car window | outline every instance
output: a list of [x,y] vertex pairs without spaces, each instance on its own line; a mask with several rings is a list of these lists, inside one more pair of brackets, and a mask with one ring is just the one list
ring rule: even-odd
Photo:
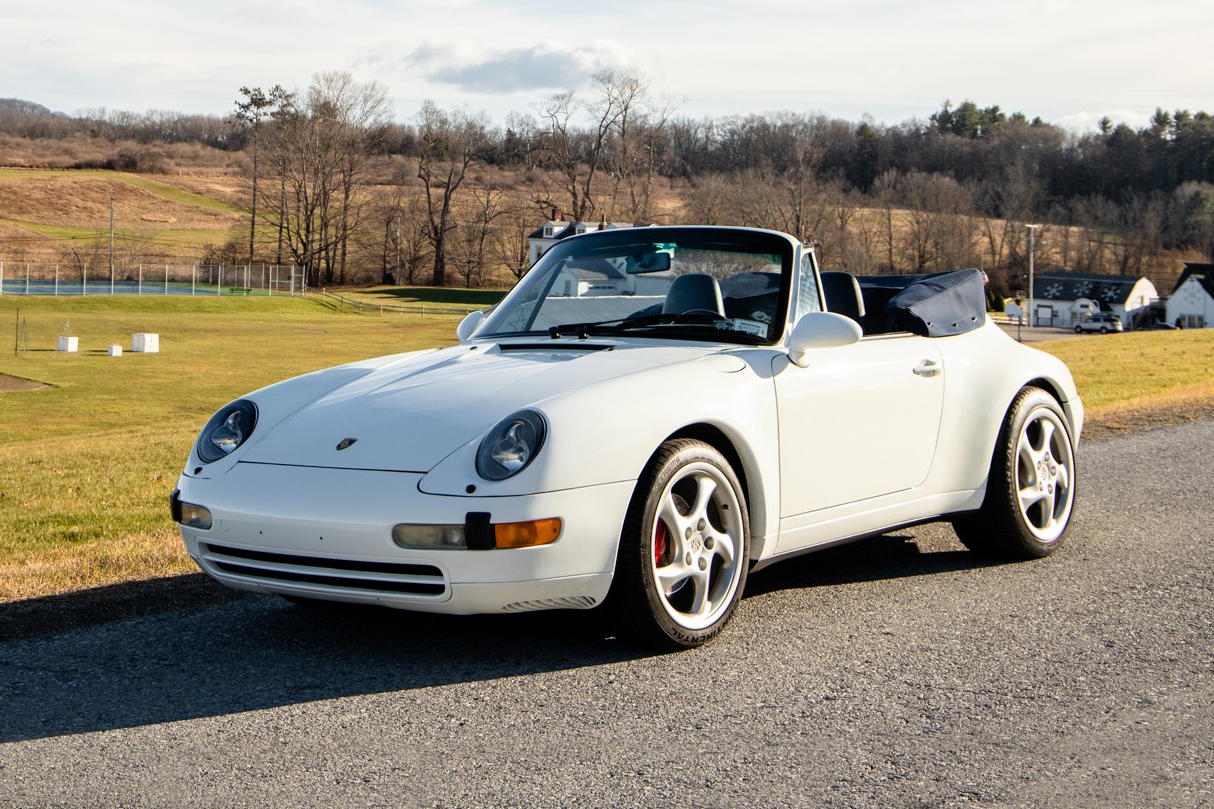
[[[635,228],[596,233],[567,239],[551,248],[492,313],[477,334],[481,337],[522,334],[575,335],[618,334],[753,344],[772,343],[782,335],[788,303],[793,248],[791,240],[777,234],[737,229]],[[812,271],[801,295],[810,299],[809,306],[820,307]]]
[[806,252],[802,257],[798,283],[799,287],[796,300],[797,308],[793,321],[794,325],[805,313],[822,311],[822,309],[812,253]]

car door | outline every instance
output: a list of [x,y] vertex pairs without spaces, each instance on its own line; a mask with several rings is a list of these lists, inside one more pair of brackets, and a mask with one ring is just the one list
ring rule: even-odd
[[773,367],[778,409],[781,485],[781,517],[789,521],[789,527],[814,522],[816,512],[851,504],[854,511],[886,504],[891,500],[910,499],[929,474],[939,433],[946,372],[936,341],[922,336],[902,334],[867,337],[851,345],[810,352],[808,367],[799,367],[778,356]]

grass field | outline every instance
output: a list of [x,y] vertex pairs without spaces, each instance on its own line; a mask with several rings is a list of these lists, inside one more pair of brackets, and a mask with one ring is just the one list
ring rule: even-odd
[[[0,602],[119,582],[193,571],[168,515],[167,500],[195,434],[211,413],[232,398],[278,380],[344,362],[453,342],[457,317],[448,315],[354,314],[312,298],[108,296],[60,298],[2,296],[0,304],[0,373],[50,384],[39,391],[0,393]],[[1067,361],[1074,372],[1090,416],[1096,419],[1128,409],[1183,406],[1188,402],[1214,402],[1214,330],[1081,337],[1037,344]],[[366,300],[481,306],[492,304],[501,292],[415,289],[362,292]],[[130,354],[131,333],[159,333],[160,354]],[[54,351],[58,336],[66,332],[77,336],[81,350],[74,355]],[[111,343],[125,348],[121,358],[105,354]],[[13,353],[15,340],[30,350]]]
[[[371,315],[337,311],[317,299],[96,296],[85,298],[32,298],[0,296],[0,373],[52,385],[39,391],[0,393],[0,600],[18,599],[94,585],[191,570],[167,516],[167,500],[193,438],[211,412],[230,399],[275,381],[342,362],[452,343],[458,316]],[[160,354],[130,353],[131,333],[159,333]],[[71,355],[53,350],[64,331],[77,336],[80,352]],[[121,357],[108,357],[106,350],[113,343],[125,348]],[[464,305],[484,305],[479,294],[464,297]],[[13,354],[15,337],[30,350]],[[418,290],[419,298],[451,296]]]

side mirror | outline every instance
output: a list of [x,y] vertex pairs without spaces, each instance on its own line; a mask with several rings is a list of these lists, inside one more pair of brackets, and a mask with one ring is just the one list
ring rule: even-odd
[[470,338],[485,319],[484,311],[477,310],[466,315],[457,326],[456,331],[457,338],[460,342],[464,342]]
[[791,361],[799,367],[806,367],[810,364],[806,353],[815,349],[840,347],[857,343],[864,336],[857,321],[845,316],[828,312],[811,312],[802,316],[793,329],[789,342],[789,356]]

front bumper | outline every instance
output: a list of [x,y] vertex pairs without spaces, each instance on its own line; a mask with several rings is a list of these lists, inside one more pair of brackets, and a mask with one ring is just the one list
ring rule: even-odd
[[[424,494],[418,490],[419,474],[239,463],[214,479],[182,475],[176,498],[211,510],[212,526],[208,529],[179,525],[188,552],[205,572],[225,585],[242,590],[308,598],[374,604],[411,610],[464,614],[555,608],[588,608],[602,602],[611,583],[620,531],[635,482],[628,481],[528,496],[502,497],[456,497]],[[393,543],[392,529],[397,523],[464,524],[470,513],[488,516],[493,524],[559,517],[564,521],[561,536],[550,545],[506,550],[406,550]]]

